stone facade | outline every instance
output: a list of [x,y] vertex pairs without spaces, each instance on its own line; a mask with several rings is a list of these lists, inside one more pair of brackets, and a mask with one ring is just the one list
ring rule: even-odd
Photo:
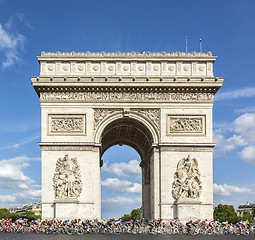
[[[108,148],[116,144],[125,144],[134,148],[141,155],[142,181],[142,192],[143,214],[146,219],[160,218],[167,220],[177,217],[184,221],[190,218],[202,218],[213,219],[213,163],[212,120],[213,97],[223,84],[223,78],[213,77],[213,64],[216,59],[211,53],[134,53],[74,53],[43,53],[38,58],[41,68],[39,77],[32,77],[32,83],[40,99],[42,112],[42,136],[40,145],[42,150],[42,218],[101,218],[101,181],[100,177],[101,157]],[[65,164],[64,158],[68,155],[69,160],[74,159],[75,163],[70,162],[65,179],[61,173],[56,173],[57,165]],[[79,167],[79,178],[71,173],[71,163]],[[58,188],[63,192],[65,197],[58,197]]]
[[244,213],[247,212],[252,215],[253,215],[253,214],[255,207],[255,203],[251,203],[247,202],[247,203],[243,205],[239,205],[237,209],[237,216],[239,217],[243,217]]

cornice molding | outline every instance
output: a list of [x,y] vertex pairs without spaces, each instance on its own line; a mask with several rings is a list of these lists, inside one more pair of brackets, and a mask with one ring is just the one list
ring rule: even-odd
[[201,53],[195,52],[190,53],[180,52],[164,52],[164,51],[160,53],[147,52],[143,51],[142,52],[138,51],[128,52],[127,53],[121,52],[110,53],[110,52],[107,53],[103,51],[104,52],[96,53],[87,51],[85,54],[85,52],[77,53],[73,51],[74,52],[46,52],[42,51],[40,56],[38,56],[38,58],[43,57],[66,57],[71,58],[69,57],[85,58],[90,57],[99,58],[97,57],[104,58],[111,57],[118,58],[122,57],[127,58],[143,58],[154,57],[152,58],[158,57],[162,58],[175,57],[192,57],[208,57],[217,58],[213,56],[212,57],[212,52],[205,52]]
[[71,142],[40,142],[39,145],[40,146],[42,151],[96,151],[99,149],[101,145],[96,144],[92,143]]
[[170,143],[164,144],[166,143],[161,143],[157,145],[159,146],[153,146],[160,149],[160,151],[175,152],[213,152],[213,146],[214,148],[216,144],[214,143]]

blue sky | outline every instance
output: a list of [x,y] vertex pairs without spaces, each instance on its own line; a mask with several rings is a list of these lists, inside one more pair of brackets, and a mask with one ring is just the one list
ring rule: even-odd
[[[37,143],[40,139],[40,106],[38,98],[30,82],[30,76],[39,76],[39,66],[36,58],[42,51],[51,52],[87,52],[115,51],[126,52],[146,50],[151,52],[172,51],[185,51],[185,37],[188,36],[188,52],[199,51],[199,39],[202,38],[203,51],[212,51],[218,58],[214,65],[214,75],[220,77],[226,77],[222,88],[215,99],[214,110],[214,139],[217,144],[214,155],[214,204],[223,203],[232,204],[236,207],[248,201],[255,202],[255,91],[254,77],[255,61],[255,1],[251,0],[200,1],[180,0],[135,1],[103,0],[86,1],[78,0],[45,1],[23,0],[0,0],[0,140],[0,207],[19,205],[40,200],[41,171],[40,166],[40,149]],[[138,164],[140,159],[137,153],[128,147],[123,146],[110,148],[103,156],[105,164],[102,173],[102,208],[103,218],[114,215],[117,217],[141,205],[141,179]],[[119,191],[119,185],[124,186],[129,192]]]

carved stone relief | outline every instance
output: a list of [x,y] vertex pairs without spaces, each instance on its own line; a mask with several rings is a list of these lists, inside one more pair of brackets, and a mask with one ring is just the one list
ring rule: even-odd
[[158,109],[147,109],[145,110],[137,110],[137,112],[138,112],[145,116],[145,117],[150,119],[154,124],[157,128],[158,132],[160,129],[160,110]]
[[168,115],[167,123],[168,123],[167,129],[167,133],[170,134],[178,134],[182,135],[189,134],[205,134],[205,116],[178,116]]
[[174,175],[173,189],[172,192],[173,198],[177,200],[181,198],[187,198],[196,199],[200,197],[202,189],[202,186],[200,178],[200,173],[198,169],[198,162],[195,158],[191,159],[189,154],[188,157],[180,160],[177,166],[177,170]]
[[136,51],[126,53],[124,52],[116,52],[112,53],[108,52],[100,52],[96,53],[92,52],[74,52],[74,51],[70,53],[60,52],[48,52],[42,51],[41,54],[42,57],[60,57],[58,56],[65,57],[90,57],[88,58],[95,57],[95,58],[102,57],[135,57],[135,58],[139,57],[143,58],[154,57],[158,57],[162,58],[163,57],[176,56],[180,57],[181,56],[193,56],[193,57],[197,56],[201,57],[202,56],[212,56],[212,52],[210,52],[204,53],[206,52],[200,53],[194,52],[190,53],[180,52],[163,52],[159,53],[149,52],[134,52]]
[[114,112],[118,110],[115,109],[94,109],[94,130],[96,129],[100,122],[106,118],[108,116]]
[[53,178],[53,187],[55,195],[55,198],[77,198],[79,197],[82,190],[82,184],[80,172],[80,168],[76,158],[74,158],[70,159],[68,155],[64,155],[66,156],[63,158],[59,158],[57,161],[55,171]]
[[179,101],[213,101],[214,94],[209,92],[201,92],[197,93],[189,92],[174,93],[162,92],[40,92],[40,99],[42,102],[61,101],[120,101],[135,101],[139,102],[148,101],[152,101],[163,102],[161,101],[169,102],[174,101],[172,102]]
[[94,147],[90,146],[41,146],[41,150],[44,151],[93,151],[94,149]]
[[[132,111],[137,112],[150,119],[159,131],[160,125],[160,110],[158,109],[132,109]],[[108,116],[115,112],[121,110],[119,109],[103,109],[99,108],[101,109],[94,109],[94,130],[95,130],[102,120],[106,119]]]
[[85,115],[49,115],[49,134],[85,134]]

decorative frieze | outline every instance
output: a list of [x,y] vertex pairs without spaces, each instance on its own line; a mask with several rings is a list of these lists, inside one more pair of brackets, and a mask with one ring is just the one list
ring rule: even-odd
[[86,115],[84,114],[68,115],[70,114],[60,115],[56,115],[50,114],[49,117],[49,122],[48,127],[49,125],[48,132],[50,134],[70,134],[74,135],[79,134],[77,135],[82,135],[86,134],[85,124],[86,118],[85,120]]
[[144,102],[148,101],[165,102],[172,102],[181,101],[194,102],[198,101],[202,102],[209,101],[213,101],[214,94],[210,92],[182,92],[178,93],[160,92],[40,92],[40,98],[41,102],[45,102],[58,101],[56,102],[65,101],[87,102],[92,101],[114,101]]
[[170,135],[174,134],[179,135],[188,135],[186,134],[193,135],[205,135],[205,116],[203,115],[168,115],[167,124],[167,134]]
[[160,147],[160,150],[165,152],[213,152],[213,146],[209,147],[169,147],[164,146]]
[[43,51],[41,53],[41,57],[70,57],[68,58],[73,57],[92,58],[96,58],[101,57],[99,58],[112,57],[125,57],[123,58],[130,57],[138,57],[142,58],[153,57],[181,57],[212,57],[212,52],[205,53],[204,51],[203,53],[197,52],[188,53],[182,52],[172,52],[166,53],[168,52],[163,52],[159,53],[159,52],[155,53],[147,52],[134,52],[136,51],[126,53],[122,52],[110,53],[109,51],[108,53],[104,52],[104,51],[100,53],[98,52],[94,53],[89,51],[85,53],[86,52],[77,53],[73,51],[74,52],[47,52],[47,53]]
[[172,192],[173,198],[177,200],[181,198],[184,198],[197,199],[200,197],[202,190],[202,186],[200,178],[200,173],[198,169],[198,162],[196,158],[190,158],[189,154],[188,157],[180,160],[177,166],[177,170],[174,175],[174,179]]
[[59,158],[57,161],[55,170],[53,178],[53,187],[55,195],[55,198],[61,199],[64,198],[77,198],[79,197],[82,190],[82,183],[79,164],[78,165],[77,158],[74,158],[70,159],[68,155],[68,154],[63,158]]
[[90,146],[41,146],[41,150],[44,151],[93,151],[94,149],[94,147]]

